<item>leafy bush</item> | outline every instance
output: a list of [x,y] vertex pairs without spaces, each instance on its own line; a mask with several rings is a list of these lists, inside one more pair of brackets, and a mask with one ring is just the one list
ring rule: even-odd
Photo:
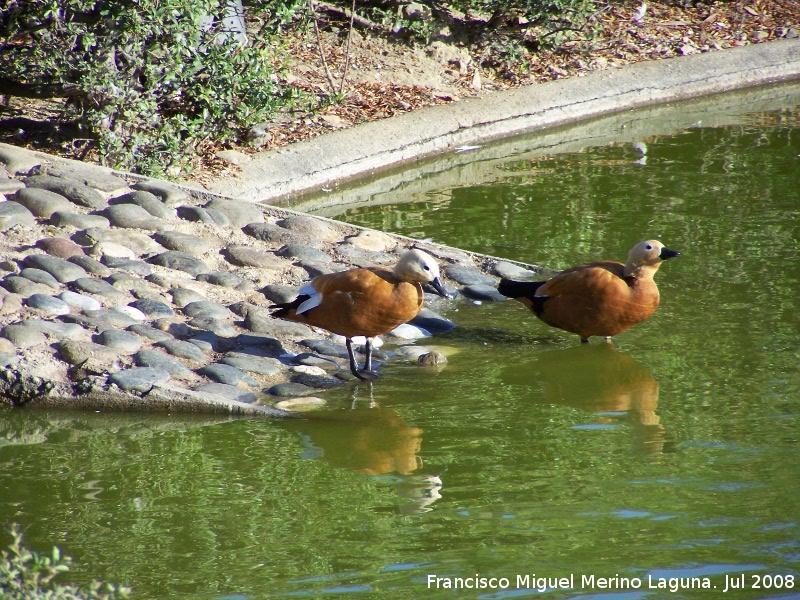
[[63,585],[54,583],[54,578],[60,574],[69,571],[71,561],[70,557],[62,556],[58,548],[54,547],[50,557],[43,556],[26,548],[22,544],[23,536],[17,524],[10,527],[12,542],[7,549],[0,552],[0,597],[4,600],[110,600],[130,597],[130,590],[124,587],[94,582],[86,589],[80,589],[72,585]]
[[5,42],[0,41],[0,71],[21,85],[22,95],[66,97],[65,116],[95,146],[103,164],[153,175],[175,174],[191,165],[202,145],[222,146],[236,139],[248,126],[265,120],[271,113],[293,101],[292,91],[278,84],[282,55],[277,33],[294,12],[297,4],[284,0],[263,6],[259,12],[262,28],[251,36],[248,44],[242,46],[225,20],[230,17],[229,0],[145,0],[135,3],[90,0],[31,0],[13,2],[8,10],[0,13],[0,25],[6,34]]

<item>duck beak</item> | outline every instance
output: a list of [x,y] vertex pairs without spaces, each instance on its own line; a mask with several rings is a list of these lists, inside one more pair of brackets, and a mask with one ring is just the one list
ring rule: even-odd
[[430,282],[433,287],[439,295],[449,299],[452,297],[446,290],[438,276]]
[[658,257],[662,260],[666,260],[670,258],[680,256],[681,253],[677,251],[667,249],[666,247],[663,247]]

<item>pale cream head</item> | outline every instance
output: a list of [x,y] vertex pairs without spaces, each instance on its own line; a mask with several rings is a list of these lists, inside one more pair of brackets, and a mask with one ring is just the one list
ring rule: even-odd
[[669,258],[680,255],[681,253],[667,249],[659,240],[646,240],[637,244],[629,251],[625,268],[625,272],[626,276],[634,275],[639,276],[643,273],[648,272],[652,275],[659,267],[663,261]]
[[438,265],[431,256],[420,250],[416,249],[412,249],[403,254],[394,269],[394,274],[399,278],[405,281],[424,283],[428,283],[432,282],[440,277],[440,271]]

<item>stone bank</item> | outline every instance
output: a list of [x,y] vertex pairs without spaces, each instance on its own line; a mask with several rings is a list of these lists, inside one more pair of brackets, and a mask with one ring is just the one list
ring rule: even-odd
[[385,336],[386,343],[375,357],[380,361],[417,359],[428,352],[426,340],[456,327],[439,313],[445,303],[503,300],[493,288],[499,275],[534,275],[535,269],[447,247],[391,235],[270,206],[202,194],[164,182],[141,178],[0,144],[0,405],[180,412],[184,411],[285,416],[295,413],[281,408],[316,403],[327,389],[351,384],[344,339],[300,324],[271,318],[268,306],[293,299],[298,288],[316,275],[362,266],[393,266],[402,252],[414,246],[431,253],[442,267],[444,283],[456,298],[448,300],[426,293],[426,306],[415,320]]

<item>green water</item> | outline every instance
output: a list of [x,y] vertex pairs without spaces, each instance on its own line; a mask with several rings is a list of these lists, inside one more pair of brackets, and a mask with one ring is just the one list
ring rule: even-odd
[[[76,560],[70,579],[83,582],[95,577],[133,586],[137,598],[359,597],[364,598],[797,598],[800,593],[800,351],[800,128],[795,109],[743,118],[740,124],[643,139],[647,147],[616,143],[569,154],[510,160],[499,165],[490,185],[465,185],[425,192],[408,203],[353,209],[339,219],[558,269],[595,258],[623,258],[633,242],[656,236],[683,255],[664,264],[657,275],[663,303],[654,317],[607,343],[580,344],[577,337],[543,326],[518,303],[445,302],[434,307],[459,325],[430,342],[448,354],[449,365],[435,372],[397,361],[386,364],[378,381],[325,393],[330,410],[293,422],[21,411],[5,413],[0,421],[0,520],[23,524],[29,545],[43,551],[55,543]],[[508,587],[456,591],[427,585],[430,577],[508,578]],[[648,589],[650,582],[705,577],[715,590]],[[536,593],[533,577],[573,577],[574,588]],[[722,593],[728,579],[743,576],[745,588]],[[610,589],[599,587],[600,578],[611,578]]]

